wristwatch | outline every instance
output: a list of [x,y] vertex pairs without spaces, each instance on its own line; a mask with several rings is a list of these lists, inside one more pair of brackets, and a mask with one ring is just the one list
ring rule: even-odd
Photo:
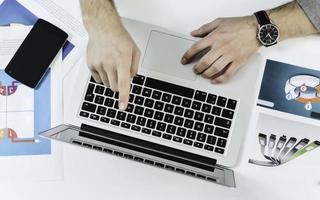
[[272,23],[266,12],[267,11],[262,10],[255,13],[254,14],[256,17],[259,25],[258,26],[258,32],[257,37],[261,44],[267,47],[274,45],[279,41],[280,34],[279,33],[279,29],[276,25]]

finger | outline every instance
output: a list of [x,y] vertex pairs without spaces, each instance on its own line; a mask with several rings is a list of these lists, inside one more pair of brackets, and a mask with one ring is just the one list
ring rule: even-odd
[[195,66],[194,69],[195,72],[199,74],[200,73],[201,73],[210,67],[221,55],[221,53],[215,50],[211,49],[208,53],[203,56]]
[[130,88],[130,69],[131,63],[125,63],[118,67],[117,76],[118,74],[118,80],[119,98],[119,109],[121,110],[125,110],[127,107],[128,102],[129,98]]
[[139,49],[137,49],[133,51],[132,59],[131,70],[131,77],[133,77],[137,74],[139,66],[140,54],[140,53]]
[[221,22],[221,18],[220,20],[219,18],[215,20],[202,26],[196,30],[192,31],[191,34],[192,36],[197,37],[203,37],[205,36],[218,27]]
[[102,80],[101,80],[98,72],[94,69],[92,68],[94,67],[90,67],[89,69],[91,73],[91,74],[94,79],[96,83],[102,83]]
[[100,77],[102,81],[103,84],[108,87],[110,86],[107,73],[103,70],[103,69],[99,71]]
[[205,78],[210,78],[215,75],[219,73],[221,71],[230,63],[231,63],[231,59],[229,59],[229,58],[225,56],[222,56],[214,62],[209,68],[202,73],[202,76]]
[[207,38],[203,39],[202,39],[194,43],[188,51],[186,52],[185,53],[182,58],[181,61],[182,64],[186,64],[197,54],[203,50],[209,47],[210,45],[210,43]]
[[237,63],[231,63],[228,67],[228,68],[222,75],[211,80],[211,83],[216,84],[225,82],[231,78],[229,77],[231,77],[239,70],[241,66]]
[[110,69],[106,69],[107,76],[109,81],[109,83],[111,90],[115,92],[118,91],[117,77],[117,73],[114,68],[108,68]]

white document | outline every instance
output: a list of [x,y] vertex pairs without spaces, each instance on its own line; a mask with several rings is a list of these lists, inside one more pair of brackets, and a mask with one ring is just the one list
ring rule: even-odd
[[[0,94],[0,145],[8,145],[4,147],[9,147],[15,143],[38,143],[42,141],[35,139],[35,130],[37,123],[35,119],[35,110],[38,105],[34,104],[36,91],[18,83],[16,88],[10,89],[11,82],[8,83],[8,78],[4,78],[3,71],[19,46],[23,40],[28,34],[32,27],[28,26],[16,26],[12,27],[0,27],[0,74],[0,81],[3,81],[0,85],[3,90]],[[0,182],[5,181],[46,180],[59,180],[63,179],[63,158],[62,145],[51,140],[51,152],[37,155],[32,155],[32,153],[15,155],[13,151],[11,156],[0,156],[0,171],[5,172],[10,172],[10,169],[19,169],[12,173],[0,173]],[[46,105],[51,103],[51,127],[58,125],[63,121],[62,98],[62,56],[60,51],[50,66],[50,87],[51,93],[49,102],[44,102],[40,101],[40,104]],[[10,153],[11,148],[4,148],[4,150]],[[23,146],[20,148],[29,148]]]

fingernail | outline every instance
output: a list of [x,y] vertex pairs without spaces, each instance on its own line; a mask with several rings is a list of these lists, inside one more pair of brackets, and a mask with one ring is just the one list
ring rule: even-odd
[[122,102],[120,102],[119,105],[119,109],[121,110],[125,110],[125,104]]
[[182,65],[183,64],[186,64],[187,62],[187,60],[184,56],[181,60]]
[[214,79],[210,81],[212,82],[210,83],[214,84],[218,84],[219,82],[216,80]]

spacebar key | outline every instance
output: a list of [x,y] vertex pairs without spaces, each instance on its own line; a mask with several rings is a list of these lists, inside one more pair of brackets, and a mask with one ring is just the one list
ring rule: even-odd
[[151,88],[175,94],[189,98],[193,98],[194,90],[194,89],[189,88],[182,86],[177,85],[159,80],[158,80],[151,78],[148,77],[146,80],[145,85],[146,87],[150,87]]

